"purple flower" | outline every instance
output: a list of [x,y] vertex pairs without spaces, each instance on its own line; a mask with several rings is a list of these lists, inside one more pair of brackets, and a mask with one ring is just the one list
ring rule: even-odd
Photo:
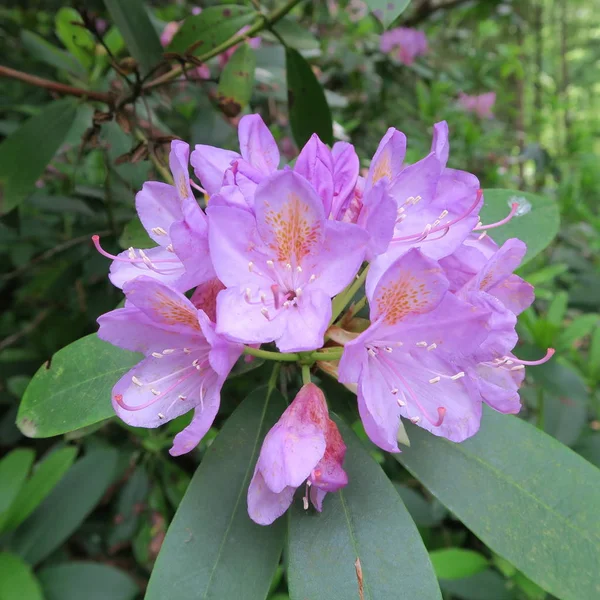
[[320,347],[331,316],[331,298],[345,288],[356,273],[364,258],[367,235],[359,226],[326,220],[321,200],[307,181],[291,171],[276,173],[257,186],[254,202],[254,213],[238,208],[211,202],[208,209],[210,254],[218,277],[227,288],[219,293],[217,300],[217,331],[239,342],[254,343],[275,341],[282,352],[310,350]]
[[473,113],[483,119],[484,118],[490,119],[494,117],[492,110],[496,100],[496,92],[489,92],[479,95],[468,95],[461,92],[458,101],[459,105],[468,112]]
[[189,145],[176,139],[171,145],[169,160],[174,185],[158,182],[146,182],[136,197],[136,207],[139,218],[151,238],[160,245],[146,250],[130,248],[116,256],[110,255],[101,249],[98,236],[92,237],[99,252],[112,259],[109,278],[116,287],[123,288],[124,284],[137,276],[144,275],[159,280],[182,291],[186,291],[214,276],[214,271],[209,259],[206,217],[197,202],[191,189],[188,168]]
[[253,204],[253,200],[256,187],[261,181],[276,171],[279,165],[280,159],[279,149],[271,133],[259,115],[246,115],[240,121],[238,129],[239,142],[241,154],[231,151],[205,145],[196,145],[191,155],[191,163],[195,173],[210,196],[220,191],[223,185],[237,187],[242,194],[242,198],[250,209]]
[[406,65],[411,65],[417,56],[426,54],[428,50],[427,38],[423,32],[413,29],[400,27],[384,32],[381,37],[380,42],[380,48],[381,52],[392,55],[402,63]]
[[359,411],[366,431],[372,441],[385,450],[398,453],[397,436],[400,416],[406,418],[437,435],[460,442],[478,431],[481,413],[481,401],[476,387],[456,363],[474,352],[487,335],[485,325],[490,313],[466,303],[447,292],[449,285],[440,266],[416,249],[411,249],[381,274],[367,279],[367,295],[371,309],[371,326],[354,340],[346,344],[339,368],[339,381],[348,384],[357,383]]
[[326,493],[336,491],[348,484],[348,478],[342,466],[346,448],[336,425],[329,417],[327,406],[323,393],[316,385],[310,383],[303,386],[294,400],[265,438],[248,491],[248,512],[253,521],[261,525],[269,525],[284,513],[291,505],[296,489],[306,482],[306,493],[303,507],[308,508],[309,498],[318,511],[322,510],[323,499]]
[[103,315],[99,319],[99,337],[121,348],[144,353],[146,357],[118,381],[112,391],[113,406],[118,416],[129,425],[150,428],[157,427],[193,409],[195,413],[191,424],[176,436],[170,454],[180,455],[194,448],[211,426],[219,408],[221,387],[242,351],[241,345],[232,343],[215,333],[214,326],[203,311],[198,309],[180,292],[152,278],[141,276],[124,284],[126,306]]

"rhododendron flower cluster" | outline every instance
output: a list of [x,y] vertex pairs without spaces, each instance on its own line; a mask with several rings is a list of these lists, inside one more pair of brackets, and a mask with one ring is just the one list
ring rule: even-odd
[[[525,243],[513,238],[498,247],[486,233],[514,217],[517,204],[500,223],[482,225],[478,214],[485,200],[478,179],[468,172],[448,168],[448,129],[445,122],[434,125],[431,151],[415,164],[405,165],[406,136],[391,127],[381,141],[365,177],[359,174],[360,160],[352,144],[341,142],[329,147],[313,134],[292,166],[282,164],[276,142],[258,114],[242,117],[239,126],[239,152],[200,145],[191,151],[183,141],[173,141],[169,160],[173,183],[147,182],[135,198],[139,219],[158,246],[147,250],[131,248],[116,256],[107,253],[93,236],[99,252],[113,259],[109,279],[126,294],[125,306],[99,317],[99,337],[118,346],[143,353],[144,359],[116,383],[111,396],[116,414],[130,425],[153,428],[193,410],[192,422],[175,436],[171,455],[192,451],[210,428],[218,412],[222,385],[242,354],[302,365],[304,385],[264,440],[248,492],[249,515],[258,523],[267,525],[286,512],[297,490],[302,490],[304,507],[322,508],[325,495],[349,483],[344,469],[345,445],[322,392],[310,379],[310,368],[320,366],[356,392],[359,412],[367,435],[381,449],[399,453],[398,440],[405,439],[403,419],[458,443],[478,432],[484,403],[503,413],[517,413],[521,406],[518,392],[526,366],[545,362],[554,350],[538,361],[522,361],[514,355],[517,316],[534,301],[533,287],[514,273],[526,251]],[[357,318],[355,313],[368,302],[369,319]],[[364,285],[364,298],[350,304]],[[189,177],[190,163],[197,181]]]
[[494,117],[492,109],[493,109],[496,99],[496,92],[489,92],[478,95],[469,95],[461,92],[458,99],[458,103],[465,111],[476,114],[478,116],[483,119],[489,119]]
[[412,64],[418,56],[425,55],[428,51],[428,45],[425,33],[416,29],[400,27],[386,31],[381,35],[380,42],[380,48],[381,52],[391,55],[403,64],[408,66]]

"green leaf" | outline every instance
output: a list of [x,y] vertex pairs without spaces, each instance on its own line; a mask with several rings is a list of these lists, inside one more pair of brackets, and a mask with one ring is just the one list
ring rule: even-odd
[[223,69],[219,82],[217,97],[220,109],[227,117],[236,117],[249,102],[252,96],[256,63],[256,54],[246,41],[237,48]]
[[15,531],[10,541],[11,549],[30,563],[35,565],[60,546],[80,525],[96,506],[115,477],[117,470],[118,452],[111,448],[94,449],[75,463],[36,510]]
[[0,461],[0,503],[0,525],[5,517],[4,513],[8,512],[11,506],[17,497],[25,481],[35,457],[35,452],[30,449],[20,448],[12,451]]
[[515,592],[508,587],[509,582],[496,572],[488,568],[487,570],[467,578],[454,580],[440,580],[440,586],[443,591],[452,594],[452,597],[456,597],[465,600],[516,600]]
[[408,423],[407,429],[412,445],[394,456],[491,549],[507,559],[528,577],[561,600],[578,600],[597,597],[600,593],[600,580],[597,561],[600,551],[600,522],[597,518],[597,508],[600,504],[600,471],[566,447],[531,425],[514,416],[502,415],[484,406],[482,426],[478,434],[458,445]]
[[34,32],[23,30],[21,33],[21,40],[25,48],[34,58],[58,69],[67,71],[77,76],[82,78],[86,76],[86,71],[78,60],[72,55],[56,47]]
[[313,133],[317,133],[323,142],[331,145],[333,141],[333,129],[331,113],[325,97],[324,91],[307,61],[294,49],[286,48],[286,65],[289,117],[292,132],[298,147],[303,147]]
[[249,7],[227,4],[205,8],[200,14],[188,16],[173,38],[168,48],[169,52],[182,53],[188,53],[192,55],[206,54],[233,36],[242,28],[254,20],[256,13]]
[[445,507],[435,499],[431,502],[427,501],[419,492],[403,484],[395,483],[395,486],[412,518],[419,527],[434,527],[440,524],[447,514]]
[[247,513],[247,490],[264,435],[277,420],[285,408],[285,404],[279,392],[273,392],[269,398],[266,387],[261,387],[249,395],[228,420],[207,452],[193,478],[169,529],[150,579],[146,600],[174,600],[220,598],[238,598],[263,600],[266,596],[278,564],[283,544],[284,524],[283,519],[269,527],[261,527],[252,522]]
[[386,598],[425,599],[442,599],[435,576],[419,533],[394,486],[348,426],[336,419],[347,447],[344,467],[348,474],[349,484],[336,493],[328,494],[324,501],[322,513],[306,512],[298,501],[290,509],[288,540],[288,581],[290,596],[293,600],[311,599],[346,600],[360,597],[357,560],[359,561],[365,600],[377,600]]
[[381,21],[385,28],[388,28],[396,19],[408,6],[411,0],[364,0],[368,7],[377,19]]
[[92,67],[95,47],[95,41],[91,33],[83,25],[83,20],[78,11],[73,8],[63,7],[58,10],[55,17],[56,34],[70,54],[76,58],[79,63],[83,66],[86,72]]
[[484,205],[479,216],[484,225],[497,222],[505,218],[510,211],[512,201],[519,201],[526,205],[530,204],[530,210],[520,216],[516,216],[506,224],[489,232],[490,237],[500,245],[510,238],[519,238],[527,244],[527,253],[523,261],[524,265],[549,245],[558,233],[560,220],[558,205],[552,198],[541,196],[527,192],[503,189],[484,189]]
[[600,315],[596,314],[585,314],[575,318],[568,326],[563,329],[557,339],[557,347],[567,349],[571,347],[574,343],[587,335],[591,334],[595,327],[600,326]]
[[450,580],[459,579],[471,576],[481,572],[487,569],[489,565],[488,561],[485,557],[476,551],[457,548],[447,548],[433,551],[429,555],[437,577]]
[[35,188],[35,184],[66,138],[76,114],[76,103],[71,99],[63,99],[49,105],[38,114],[30,118],[20,127],[0,144],[0,215],[5,214],[20,204]]
[[111,391],[113,386],[124,373],[141,360],[139,354],[117,348],[99,339],[95,333],[82,338],[57,352],[52,359],[40,368],[27,388],[19,408],[16,424],[27,437],[50,437],[81,428],[114,416],[111,400]]
[[287,45],[299,51],[313,54],[320,51],[320,42],[308,29],[293,18],[286,16],[282,20],[278,21],[274,27],[275,31],[283,38]]
[[130,248],[130,247],[143,249],[155,247],[157,243],[151,239],[138,217],[136,217],[126,224],[118,241],[120,246],[124,249]]
[[55,565],[44,568],[39,572],[38,576],[43,589],[45,600],[94,600],[133,600],[139,593],[139,588],[133,579],[126,573],[109,565],[83,562],[74,562]]
[[71,466],[77,454],[77,449],[73,447],[63,447],[52,452],[36,466],[31,476],[25,483],[19,492],[4,522],[2,529],[6,530],[15,528],[29,516],[58,483]]
[[143,75],[147,74],[163,60],[162,49],[158,35],[151,22],[142,0],[103,0],[113,21],[119,30],[131,55],[137,62]]
[[44,600],[40,586],[30,566],[19,557],[10,553],[4,552],[0,554],[0,600]]

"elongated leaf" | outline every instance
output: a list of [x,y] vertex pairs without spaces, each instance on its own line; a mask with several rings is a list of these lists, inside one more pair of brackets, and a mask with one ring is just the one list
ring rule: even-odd
[[83,67],[80,62],[75,59],[74,56],[56,47],[34,32],[23,30],[21,33],[21,41],[28,52],[37,59],[58,69],[62,69],[70,72],[80,77],[85,77],[86,71]]
[[76,103],[71,99],[63,99],[49,105],[37,115],[29,119],[0,145],[0,215],[5,214],[20,204],[35,188],[35,184],[66,138],[76,114]]
[[62,7],[57,12],[55,18],[56,34],[70,54],[87,70],[92,67],[95,45],[95,41],[91,33],[83,25],[83,20],[78,11],[73,8],[67,7]]
[[471,576],[484,571],[489,565],[488,560],[481,554],[472,550],[457,548],[446,548],[431,552],[430,557],[436,574],[438,578],[449,579],[459,579]]
[[[349,485],[336,493],[325,496],[322,514],[305,512],[297,501],[290,510],[288,541],[288,583],[292,600],[345,600],[359,597],[359,588],[363,587],[364,600],[376,600],[387,598],[414,600],[442,599],[431,563],[417,529],[395,488],[352,431],[339,420],[336,420],[348,449],[344,464],[349,478]],[[360,562],[360,570],[356,566],[357,558]],[[361,571],[360,582],[357,570]]]
[[385,28],[389,27],[395,20],[408,6],[411,0],[365,0],[367,5],[377,19],[381,21]]
[[206,8],[200,14],[187,17],[169,45],[168,50],[177,53],[189,53],[193,55],[199,55],[207,53],[236,34],[239,30],[250,23],[254,18],[256,13],[248,7],[236,5],[220,5]]
[[28,519],[24,521],[14,533],[11,539],[11,549],[30,563],[35,565],[57,548],[76,530],[101,499],[108,486],[112,483],[117,471],[117,451],[111,448],[94,450],[76,462],[44,501],[38,507]]
[[132,600],[139,594],[139,589],[134,580],[126,573],[109,565],[83,562],[73,562],[46,567],[39,572],[38,577],[43,589],[45,600],[103,600]]
[[211,446],[194,476],[170,527],[150,579],[146,600],[226,599],[263,600],[266,596],[278,563],[283,544],[284,524],[282,520],[269,527],[261,527],[252,522],[247,513],[246,495],[263,437],[286,407],[278,391],[268,397],[266,388],[262,387],[251,393],[231,416]]
[[519,238],[527,244],[527,253],[524,259],[523,264],[530,260],[550,244],[557,235],[560,221],[557,203],[551,198],[526,192],[503,189],[484,189],[484,196],[485,201],[480,216],[484,225],[497,222],[505,218],[508,214],[513,201],[520,202],[523,214],[515,217],[505,225],[489,231],[489,236],[500,245],[510,238]]
[[302,25],[296,20],[290,16],[286,16],[273,27],[279,35],[283,38],[287,45],[292,47],[299,51],[309,52],[312,55],[319,53],[320,49],[320,45],[319,41],[309,29]]
[[65,447],[54,451],[37,465],[33,473],[20,490],[1,528],[5,530],[13,529],[23,522],[52,490],[71,466],[77,454],[77,449],[73,447]]
[[56,353],[51,360],[40,368],[29,385],[23,397],[17,418],[17,424],[23,433],[29,437],[49,437],[84,427],[115,415],[111,403],[111,389],[121,376],[141,359],[140,355],[117,348],[99,339],[96,335],[92,334],[73,343]]
[[255,53],[248,43],[243,43],[238,47],[225,66],[220,77],[218,89],[218,102],[223,113],[229,117],[236,117],[250,101],[252,94],[256,61]]
[[32,571],[31,567],[18,556],[4,552],[0,554],[0,600],[44,600],[40,586]]
[[143,0],[103,0],[113,21],[119,30],[132,57],[137,61],[140,66],[142,74],[146,74],[162,61],[162,48],[157,34],[144,7]]
[[292,133],[297,144],[300,148],[306,143],[313,133],[317,133],[323,142],[329,144],[333,144],[333,127],[331,113],[325,97],[324,91],[308,63],[295,49],[286,48],[286,66],[289,116]]
[[20,448],[12,451],[0,461],[0,524],[2,523],[4,515],[8,512],[11,506],[17,497],[20,490],[24,483],[35,456],[35,452],[30,449]]
[[449,580],[441,580],[440,583],[442,590],[451,594],[453,598],[456,597],[465,600],[516,600],[517,597],[514,589],[509,589],[510,582],[493,570],[489,569],[475,575],[463,579]]
[[566,447],[534,427],[514,416],[501,415],[485,407],[481,429],[476,436],[458,445],[410,424],[406,426],[412,445],[395,457],[489,547],[512,563],[528,577],[561,600],[578,600],[597,597],[600,593],[600,572],[597,565],[600,552],[600,522],[597,517],[597,508],[600,504],[600,471]]

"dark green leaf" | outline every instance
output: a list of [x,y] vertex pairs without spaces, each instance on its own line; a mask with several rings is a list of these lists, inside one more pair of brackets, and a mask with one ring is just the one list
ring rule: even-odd
[[317,133],[323,142],[327,144],[333,144],[333,129],[331,113],[322,87],[312,70],[309,64],[295,49],[286,48],[286,64],[288,99],[290,125],[297,145],[301,148],[307,142],[313,133]]
[[143,226],[139,218],[136,217],[126,224],[119,239],[119,244],[122,248],[126,249],[131,247],[144,249],[154,247],[156,246],[156,242],[152,240]]
[[99,339],[96,335],[91,334],[73,343],[56,353],[51,360],[41,367],[33,378],[24,395],[19,409],[17,423],[22,432],[29,437],[50,437],[83,427],[114,416],[114,412],[111,403],[111,390],[120,377],[141,359],[140,355],[117,348]]
[[595,432],[592,433],[577,445],[574,449],[576,451],[587,460],[600,469],[600,433]]
[[0,529],[13,529],[23,522],[44,499],[58,483],[73,463],[77,453],[77,449],[73,447],[63,447],[52,452],[36,466],[31,476],[22,487],[5,520],[4,525]]
[[139,588],[130,576],[120,570],[108,565],[82,562],[73,562],[46,567],[39,572],[39,579],[43,589],[45,600],[103,600],[133,600],[139,592]]
[[440,585],[443,591],[464,600],[515,600],[516,597],[514,591],[508,588],[507,581],[495,571],[489,569],[467,578],[455,580],[441,580]]
[[74,532],[98,503],[116,475],[118,454],[112,447],[94,450],[76,462],[37,509],[15,531],[11,539],[11,549],[30,563],[35,565],[57,548]]
[[187,17],[181,27],[177,32],[168,48],[169,52],[184,53],[189,53],[193,55],[202,55],[212,50],[233,36],[242,28],[250,23],[254,18],[256,14],[251,8],[237,5],[220,5],[206,8],[199,14]]
[[29,119],[0,145],[0,214],[5,214],[20,204],[35,188],[35,184],[60,147],[68,133],[76,114],[76,103],[70,99],[64,99],[51,104],[35,116]]
[[19,557],[9,553],[0,553],[0,600],[43,600],[42,592],[39,584],[30,566]]
[[349,477],[349,485],[336,493],[328,494],[324,502],[322,514],[306,513],[297,501],[290,510],[288,541],[288,582],[292,600],[346,600],[360,597],[356,563],[360,559],[365,600],[377,600],[387,598],[413,600],[442,599],[430,561],[418,531],[395,488],[352,431],[341,420],[336,420],[348,449],[344,465]]
[[489,565],[488,560],[481,554],[472,550],[457,548],[447,548],[433,551],[429,555],[437,577],[440,578],[453,580],[468,577],[484,571]]
[[224,114],[229,117],[236,117],[249,102],[251,98],[254,82],[254,75],[256,64],[256,57],[253,50],[246,41],[238,47],[223,69],[219,82],[217,99],[220,107]]
[[23,30],[21,33],[21,41],[28,52],[35,58],[58,69],[64,70],[72,73],[80,77],[85,77],[86,71],[80,62],[67,52],[56,47],[34,32]]
[[562,600],[577,600],[599,597],[600,581],[597,558],[600,554],[600,522],[597,518],[597,508],[600,504],[600,471],[566,447],[531,425],[514,416],[502,415],[484,407],[482,426],[477,435],[462,443],[456,444],[411,425],[406,425],[412,446],[395,457],[491,549],[507,559],[531,579]]
[[78,11],[73,8],[63,7],[57,11],[55,18],[56,34],[71,55],[84,67],[84,71],[90,69],[93,63],[93,59],[95,47],[95,42],[91,32],[86,29],[83,25],[83,20]]
[[299,51],[310,52],[311,55],[320,51],[320,44],[317,38],[304,26],[299,23],[292,17],[286,16],[273,27],[279,35],[284,39],[287,45]]
[[368,7],[373,13],[376,18],[381,21],[385,28],[389,27],[395,20],[408,6],[411,0],[365,0]]
[[277,567],[283,543],[284,525],[283,519],[269,527],[261,527],[252,522],[247,513],[246,494],[263,437],[283,412],[285,404],[280,394],[274,391],[268,398],[266,387],[262,387],[250,394],[228,420],[220,433],[208,450],[193,478],[170,527],[150,579],[146,600],[169,600],[242,598],[249,600],[265,598]]
[[419,527],[434,527],[440,524],[446,515],[447,511],[444,506],[435,499],[431,502],[426,500],[419,492],[405,485],[395,483],[396,488],[412,518]]
[[35,452],[30,449],[21,448],[13,450],[0,461],[0,524],[4,521],[5,515],[9,510],[18,495],[20,490],[24,483],[35,457]]
[[552,198],[525,192],[503,189],[484,189],[484,196],[485,202],[480,214],[483,225],[497,222],[505,218],[509,213],[512,201],[517,201],[526,206],[530,205],[530,210],[521,216],[516,216],[508,223],[496,229],[490,230],[489,236],[500,245],[510,238],[519,238],[527,244],[527,253],[524,259],[523,264],[530,260],[550,244],[557,234],[560,220],[557,203]]
[[139,63],[142,74],[146,74],[159,64],[162,60],[162,49],[159,38],[145,9],[143,0],[103,0],[113,21],[119,30],[131,55]]

